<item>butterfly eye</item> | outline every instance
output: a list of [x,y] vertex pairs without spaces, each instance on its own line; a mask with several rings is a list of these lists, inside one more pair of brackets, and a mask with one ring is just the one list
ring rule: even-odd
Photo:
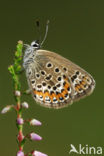
[[37,49],[40,48],[39,42],[38,44],[36,41],[33,41],[31,44],[31,46]]
[[34,47],[38,47],[39,45],[35,43],[36,44],[31,45]]

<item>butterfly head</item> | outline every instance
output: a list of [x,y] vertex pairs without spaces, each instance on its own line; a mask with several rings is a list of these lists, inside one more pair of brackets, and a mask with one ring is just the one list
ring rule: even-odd
[[[23,65],[25,69],[31,61],[33,61],[38,51],[42,46],[47,36],[48,31],[48,27],[49,21],[47,21],[46,25],[46,29],[44,37],[42,41],[40,43],[39,40],[36,40],[32,42],[31,43],[30,45],[26,44],[24,44],[25,49],[26,47],[24,54],[24,56]],[[39,23],[38,24],[39,26]]]
[[38,49],[40,49],[40,47],[39,40],[36,40],[32,42],[31,43],[30,45],[26,44],[23,45],[26,47],[24,54],[23,64],[24,68],[27,67],[30,62],[33,61],[34,58]]
[[31,49],[36,50],[40,49],[40,47],[39,40],[36,40],[30,43],[32,44],[30,45]]
[[40,49],[40,47],[39,40],[34,40],[36,41],[32,41],[30,45],[26,44],[24,44],[25,49],[26,47],[25,51],[25,55],[28,55],[34,53],[34,51],[38,51],[36,50]]

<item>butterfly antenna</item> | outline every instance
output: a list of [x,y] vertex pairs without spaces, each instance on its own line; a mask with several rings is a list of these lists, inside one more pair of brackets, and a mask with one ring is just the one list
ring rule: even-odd
[[43,40],[40,45],[41,47],[46,39],[48,31],[49,19],[46,24],[46,29],[45,34]]
[[39,39],[41,42],[41,36],[40,27],[40,23],[38,19],[36,22],[36,26],[37,26],[40,39]]

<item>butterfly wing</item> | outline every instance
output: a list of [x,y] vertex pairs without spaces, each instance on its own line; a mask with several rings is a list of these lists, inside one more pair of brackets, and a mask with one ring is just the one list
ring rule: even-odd
[[[60,108],[67,106],[68,104],[72,104],[72,102],[80,99],[86,96],[87,95],[91,94],[94,88],[95,84],[95,82],[91,75],[75,64],[63,57],[53,52],[48,51],[44,50],[38,50],[35,58],[34,60],[35,61],[30,64],[27,72],[28,76],[28,81],[30,88],[31,88],[34,99],[42,105],[47,107]],[[28,73],[30,72],[31,74],[29,75]],[[31,72],[29,71],[31,68]]]

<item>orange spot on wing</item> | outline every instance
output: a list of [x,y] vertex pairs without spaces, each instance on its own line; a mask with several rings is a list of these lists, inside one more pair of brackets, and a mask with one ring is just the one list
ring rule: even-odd
[[35,90],[32,92],[35,94],[37,94],[37,91]]
[[66,77],[64,80],[68,81],[69,79]]
[[67,82],[64,87],[66,90],[69,86],[69,84]]
[[51,100],[52,103],[53,101],[53,97],[54,96],[50,95],[49,96]]
[[58,96],[54,93],[52,93],[51,97],[52,95],[52,102],[54,97],[58,100]]
[[75,89],[78,93],[79,90],[78,87],[75,87]]
[[54,96],[55,98],[55,93],[52,93],[51,98],[52,103],[53,101]]
[[86,83],[85,81],[82,81],[80,85],[81,88],[84,89],[85,89],[84,86]]
[[67,89],[70,88],[70,83],[66,83],[64,87],[64,88],[67,93]]
[[45,92],[45,94],[44,92],[45,96],[49,96],[49,92]]
[[60,92],[58,95],[57,93],[57,97],[60,98],[61,96]]
[[49,96],[49,92],[45,92],[44,94],[43,92],[43,99],[45,102],[45,97],[48,96]]
[[60,102],[59,98],[61,97],[65,97],[60,93],[56,95],[58,101]]
[[80,85],[77,85],[77,88],[80,89]]
[[83,85],[81,83],[80,86],[82,89],[85,89]]
[[61,94],[63,98],[65,98],[65,94],[69,93],[65,90],[61,93]]
[[84,85],[87,83],[84,81],[82,81],[81,84]]
[[86,81],[87,79],[87,77],[85,77],[84,76],[83,81]]
[[36,94],[36,90],[34,90],[33,93]]
[[41,92],[39,92],[39,96],[43,96],[43,93]]
[[40,90],[40,92],[35,90],[34,92],[33,90],[34,94],[41,96],[43,96],[43,94]]

